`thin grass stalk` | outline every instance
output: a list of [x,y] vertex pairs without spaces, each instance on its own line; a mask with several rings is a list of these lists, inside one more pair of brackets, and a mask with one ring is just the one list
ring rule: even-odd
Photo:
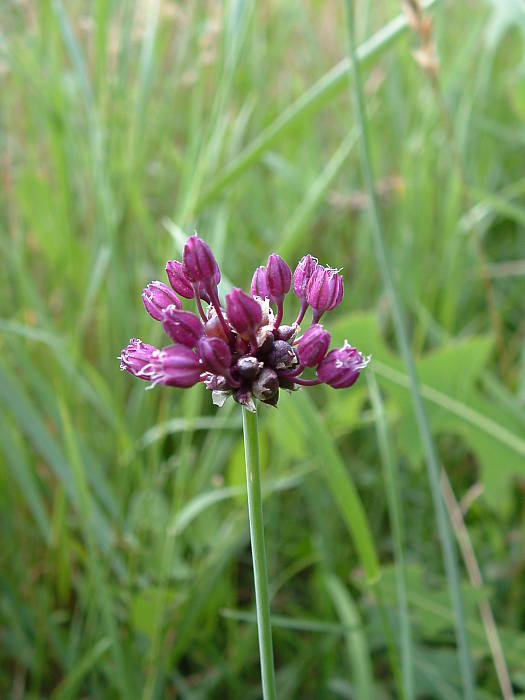
[[[442,468],[441,475],[442,490],[452,524],[472,586],[478,590],[483,587],[483,579],[463,516],[462,507],[458,503],[446,472]],[[484,598],[478,601],[478,606],[501,690],[504,700],[514,700],[514,695],[510,677],[497,627],[489,600]]]
[[367,377],[371,401],[375,416],[377,437],[382,465],[390,521],[393,535],[396,585],[400,625],[401,666],[404,695],[407,700],[414,700],[414,668],[411,631],[407,595],[406,573],[404,553],[404,536],[399,489],[399,478],[396,461],[393,459],[384,407],[374,373],[370,367]]
[[[237,179],[243,172],[260,159],[261,155],[279,138],[295,128],[304,118],[320,109],[337,95],[344,90],[352,65],[347,57],[338,63],[305,91],[300,97],[287,107],[224,167],[196,201],[193,208],[193,215],[199,213],[206,204],[224,190],[226,186]],[[383,27],[357,49],[357,60],[364,65],[368,65],[391,46],[408,28],[408,19],[402,13]],[[422,4],[424,9],[429,10],[441,0],[428,0]]]
[[374,181],[370,152],[367,120],[365,110],[360,68],[356,53],[352,0],[345,0],[349,43],[349,52],[354,74],[353,93],[357,123],[361,133],[361,152],[363,174],[369,194],[370,212],[376,254],[383,282],[392,310],[396,339],[407,370],[415,415],[423,447],[447,579],[454,615],[454,623],[464,696],[465,700],[474,700],[475,696],[474,681],[466,629],[465,615],[461,595],[459,570],[440,485],[440,468],[437,453],[419,390],[419,384],[403,315],[401,303],[394,283],[385,243]]
[[242,411],[246,469],[246,476],[248,503],[250,534],[252,553],[258,634],[263,695],[264,700],[276,700],[276,695],[269,599],[268,580],[264,533],[259,456],[259,446],[257,412],[251,412],[243,407]]
[[[414,55],[423,72],[428,78],[437,101],[450,155],[459,177],[461,197],[465,212],[471,211],[473,205],[466,168],[456,141],[456,137],[453,119],[445,98],[441,79],[439,62],[436,57],[435,52],[434,26],[425,21],[424,9],[419,0],[406,0],[405,11],[409,18],[411,29],[420,37],[420,47]],[[486,256],[483,246],[483,237],[478,222],[473,221],[471,227],[472,237],[474,244],[475,253],[478,259],[479,273],[484,289],[489,317],[496,340],[498,351],[497,353],[501,371],[504,377],[508,374],[509,366],[508,347],[504,337],[503,325],[492,283]]]

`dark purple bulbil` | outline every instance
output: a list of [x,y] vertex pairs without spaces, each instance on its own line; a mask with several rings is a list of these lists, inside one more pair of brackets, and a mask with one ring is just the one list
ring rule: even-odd
[[[173,344],[161,350],[133,338],[120,355],[121,369],[156,384],[187,388],[201,381],[212,392],[214,403],[221,406],[230,394],[235,400],[251,410],[255,410],[255,399],[270,405],[277,405],[280,389],[294,390],[303,385],[326,384],[334,388],[344,388],[353,385],[369,360],[346,342],[343,347],[329,352],[330,335],[318,322],[322,314],[335,308],[343,298],[343,280],[338,270],[322,266],[309,254],[302,258],[293,274],[284,260],[275,253],[269,256],[266,267],[257,267],[252,280],[250,295],[235,287],[226,297],[225,309],[221,306],[217,286],[220,280],[220,270],[209,246],[195,234],[186,243],[181,261],[168,261],[166,271],[171,288],[161,282],[152,282],[145,289],[142,296],[147,312],[154,318],[162,322],[163,328]],[[282,325],[284,301],[293,283],[293,292],[300,302],[299,316],[292,325]],[[175,292],[184,298],[195,298],[199,316],[182,309],[182,304]],[[300,326],[308,307],[312,308],[313,323],[300,337]],[[309,368],[314,369],[317,376],[308,378],[302,373]],[[209,306],[203,309],[202,300]]]

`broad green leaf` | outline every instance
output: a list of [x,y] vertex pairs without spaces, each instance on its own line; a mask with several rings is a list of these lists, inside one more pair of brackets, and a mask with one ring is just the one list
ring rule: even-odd
[[[425,400],[430,424],[434,434],[451,433],[462,437],[476,456],[481,468],[481,480],[485,486],[485,496],[493,507],[502,507],[513,477],[525,477],[525,440],[522,436],[522,427],[508,406],[494,405],[480,393],[478,385],[488,362],[492,344],[488,337],[475,337],[461,342],[446,344],[416,360],[422,395]],[[338,321],[333,333],[334,343],[341,343],[346,338],[363,352],[371,355],[377,377],[397,408],[396,432],[402,452],[416,465],[423,457],[420,441],[414,438],[417,434],[406,377],[400,360],[387,346],[381,334],[374,314],[352,314]]]

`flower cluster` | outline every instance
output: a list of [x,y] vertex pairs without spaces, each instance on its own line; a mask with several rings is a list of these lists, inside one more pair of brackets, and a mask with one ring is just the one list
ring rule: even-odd
[[[181,261],[168,261],[166,271],[170,286],[158,281],[151,282],[143,291],[142,297],[147,313],[161,323],[172,344],[160,349],[133,338],[119,356],[121,369],[151,383],[186,388],[202,381],[211,392],[215,405],[222,405],[228,396],[251,410],[255,410],[255,399],[276,406],[281,388],[293,390],[300,386],[325,383],[334,388],[352,387],[369,360],[345,341],[344,347],[329,351],[330,335],[319,322],[324,313],[339,305],[343,297],[343,280],[338,270],[322,266],[310,255],[303,256],[294,273],[278,254],[270,254],[266,266],[255,269],[249,294],[236,287],[226,296],[224,309],[221,305],[218,292],[220,270],[209,246],[195,234],[187,240]],[[284,299],[291,289],[300,302],[299,314],[292,325],[283,324]],[[183,309],[180,297],[195,300],[199,316]],[[300,336],[300,326],[310,306],[312,310],[312,325]],[[314,370],[316,376],[308,378],[302,373]]]

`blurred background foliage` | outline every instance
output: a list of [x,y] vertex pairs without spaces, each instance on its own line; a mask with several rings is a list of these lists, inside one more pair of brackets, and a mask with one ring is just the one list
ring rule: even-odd
[[[179,257],[184,237],[196,229],[215,249],[226,279],[243,286],[271,251],[280,251],[292,266],[306,251],[345,271],[346,299],[331,319],[334,343],[347,339],[374,357],[369,376],[347,392],[319,388],[282,399],[279,410],[261,410],[265,510],[279,698],[399,698],[399,628],[410,622],[415,698],[462,698],[451,613],[429,488],[405,370],[398,352],[372,243],[347,74],[347,40],[343,5],[338,3],[237,0],[186,2],[163,0],[6,0],[0,8],[1,289],[0,302],[0,696],[8,698],[258,698],[260,691],[239,411],[235,405],[216,411],[203,389],[144,391],[144,385],[119,372],[116,357],[131,335],[159,344],[163,333],[143,311],[139,293],[148,280],[162,278],[166,259]],[[460,557],[466,621],[479,698],[513,697],[495,669],[503,651],[516,698],[525,693],[524,500],[525,452],[525,183],[523,170],[525,133],[525,8],[520,0],[436,2],[432,12],[437,69],[415,29],[407,28],[400,3],[359,1],[355,13],[382,218],[432,431],[466,525],[454,523],[455,534],[470,538],[484,581],[480,588]],[[395,584],[402,564],[396,556],[388,497],[399,492],[409,620],[400,605]],[[493,611],[501,641],[499,657],[479,606]]]

